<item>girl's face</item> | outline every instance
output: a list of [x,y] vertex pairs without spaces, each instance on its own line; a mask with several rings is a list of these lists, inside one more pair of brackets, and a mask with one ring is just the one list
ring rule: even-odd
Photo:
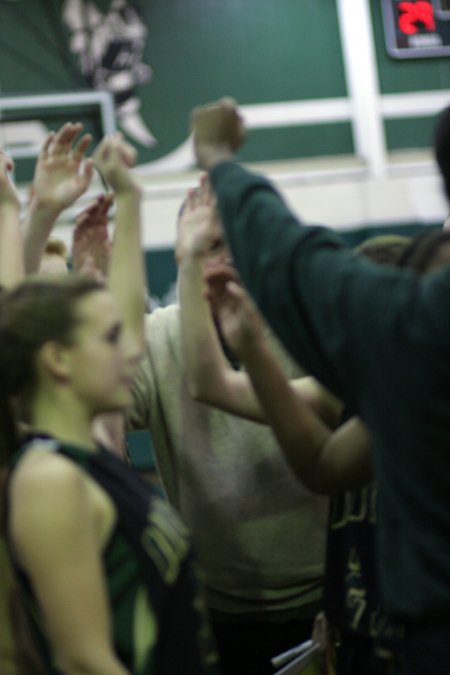
[[131,403],[130,387],[133,365],[126,360],[123,342],[121,317],[113,296],[108,291],[100,290],[91,293],[79,301],[76,309],[80,322],[74,330],[73,343],[67,350],[70,378],[70,385],[75,393],[85,402],[93,414],[123,409]]

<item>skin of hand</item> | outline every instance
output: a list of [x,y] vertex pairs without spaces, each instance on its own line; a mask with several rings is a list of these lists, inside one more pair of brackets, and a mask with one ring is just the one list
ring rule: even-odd
[[141,231],[141,190],[131,170],[136,160],[137,154],[134,148],[124,140],[121,132],[111,136],[105,137],[96,149],[94,155],[95,164],[111,187],[115,194],[116,211],[115,216],[115,231],[108,272],[108,286],[115,298],[122,313],[123,325],[122,338],[124,342],[127,359],[138,362],[142,354],[144,343],[144,321],[146,276],[142,252]]
[[92,178],[94,165],[92,158],[85,161],[85,153],[92,139],[91,134],[85,134],[75,143],[77,137],[84,127],[80,122],[74,124],[69,122],[60,128],[56,133],[52,132],[47,136],[37,161],[32,190],[32,206],[48,209],[57,214],[75,202],[87,190]]
[[14,161],[2,152],[0,152],[0,285],[6,288],[11,288],[22,280],[25,274],[24,263],[22,234],[20,226],[20,200],[14,185],[8,174],[14,167]]
[[20,201],[19,196],[13,183],[8,174],[14,169],[14,163],[12,159],[4,153],[0,151],[0,207],[12,209],[18,213],[20,210]]
[[100,195],[76,218],[73,236],[72,253],[74,271],[92,275],[105,280],[107,275],[111,246],[108,234],[108,212],[114,200],[114,196],[111,192],[105,195]]
[[178,265],[187,256],[218,259],[215,257],[223,252],[224,242],[223,230],[216,209],[216,201],[207,176],[203,175],[201,179],[199,188],[190,190],[185,201],[183,210],[178,221],[178,228],[175,252]]
[[224,98],[214,102],[194,109],[191,114],[191,129],[193,133],[193,139],[196,156],[200,165],[208,170],[220,162],[233,159],[235,153],[243,143],[246,136],[246,132],[243,120],[238,111],[237,102],[230,98]]
[[84,127],[81,123],[67,123],[55,133],[51,132],[47,137],[37,160],[28,208],[23,224],[24,236],[24,251],[25,269],[28,274],[37,272],[40,266],[46,243],[54,223],[63,210],[74,203],[87,190],[92,178],[94,165],[92,158],[85,161],[85,153],[92,139],[90,134],[83,135],[75,145],[76,138]]
[[314,398],[321,399],[320,386],[316,386],[316,393],[311,392],[310,378],[303,378],[308,383],[306,391],[301,380],[289,382],[270,354],[264,338],[262,320],[252,301],[241,286],[228,278],[224,270],[221,276],[213,278],[213,300],[222,331],[228,344],[241,357],[263,409],[286,458],[299,477],[311,490],[323,494],[335,494],[364,485],[371,477],[371,438],[363,424],[355,416],[335,432],[323,420]]
[[128,143],[123,138],[122,134],[119,132],[111,136],[105,137],[96,149],[94,155],[94,162],[117,196],[125,192],[138,192],[140,191],[138,186],[129,170],[135,163],[137,156],[136,150]]
[[206,269],[204,277],[208,287],[208,297],[213,313],[219,320],[223,336],[233,352],[242,357],[255,341],[264,340],[265,328],[262,317],[248,294],[239,283],[237,274],[233,267],[226,265],[221,265],[214,268]]

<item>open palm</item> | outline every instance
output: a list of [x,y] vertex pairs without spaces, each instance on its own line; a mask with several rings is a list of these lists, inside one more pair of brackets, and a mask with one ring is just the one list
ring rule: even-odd
[[78,199],[85,191],[89,185],[93,172],[93,160],[87,160],[82,168],[86,150],[92,139],[90,134],[84,134],[75,146],[74,140],[82,129],[82,124],[66,123],[56,134],[52,132],[48,135],[37,161],[33,185],[33,192],[34,196],[40,204],[60,211],[68,207]]

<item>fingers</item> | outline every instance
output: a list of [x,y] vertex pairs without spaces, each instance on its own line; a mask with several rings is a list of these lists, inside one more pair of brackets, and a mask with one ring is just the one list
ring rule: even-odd
[[216,202],[215,196],[212,189],[208,174],[203,174],[200,179],[200,185],[199,190],[200,202],[205,205],[211,207],[215,206]]
[[110,192],[109,191],[104,197],[101,204],[101,209],[104,214],[108,213],[109,210],[114,202],[114,194]]
[[74,159],[79,162],[83,159],[87,149],[93,139],[93,137],[90,133],[86,133],[88,134],[83,135],[73,150],[72,153]]
[[184,212],[192,211],[201,206],[214,207],[215,203],[215,198],[212,192],[207,174],[201,176],[199,187],[189,189],[186,196]]
[[236,109],[238,106],[238,102],[234,98],[230,96],[226,96],[219,99],[218,104],[231,109]]
[[114,196],[111,192],[107,194],[100,194],[88,205],[82,213],[78,215],[75,221],[76,227],[99,227],[102,225],[107,225],[108,221],[107,214],[114,200]]
[[72,143],[83,127],[82,123],[73,123],[69,122],[65,124],[57,131],[49,148],[49,153],[53,155],[59,155],[68,154],[71,149]]
[[231,282],[239,283],[239,277],[235,268],[230,265],[223,263],[217,263],[210,267],[206,266],[204,273],[204,279],[206,283],[210,283],[225,284],[230,281]]
[[189,189],[187,194],[186,201],[186,210],[188,211],[192,211],[196,208],[199,203],[199,193],[198,188],[191,188],[193,189]]
[[101,217],[107,216],[108,212],[112,205],[114,201],[114,195],[112,192],[108,192],[105,196],[105,194],[100,195],[97,199],[96,210],[97,215]]
[[[234,152],[241,146],[245,139],[245,128],[242,116],[239,114],[236,101],[231,98],[223,98],[215,102],[194,109],[191,115],[191,127],[194,137],[194,146],[198,159],[203,166],[210,167],[215,156],[217,161],[221,157]],[[212,149],[216,154],[211,155]]]
[[55,132],[51,131],[47,136],[41,149],[40,155],[43,159],[48,157],[49,149],[51,145],[53,142],[55,136]]
[[214,115],[218,112],[223,111],[235,113],[236,115],[240,117],[237,112],[238,104],[234,98],[230,97],[222,97],[222,98],[204,105],[195,107],[192,111],[191,118],[193,125],[202,117],[206,114],[207,116]]
[[15,166],[13,159],[6,154],[2,151],[0,151],[0,167],[2,171],[8,172],[14,170]]
[[124,140],[123,136],[120,131],[115,135],[114,139],[117,144],[117,148],[120,154],[122,159],[130,169],[135,163],[137,159],[137,151],[131,144]]
[[137,153],[134,147],[126,141],[125,141],[121,132],[118,132],[112,136],[106,136],[101,142],[97,148],[95,154],[97,161],[114,161],[119,158],[129,167],[133,166],[137,158]]
[[75,147],[72,146],[83,127],[82,123],[74,123],[68,122],[61,127],[56,133],[52,131],[47,135],[40,153],[41,158],[46,159],[50,155],[55,157],[67,155],[70,153],[75,161],[79,163],[83,160],[87,149],[91,142],[93,137],[90,133],[84,134],[79,140]]
[[133,166],[137,158],[137,154],[134,148],[124,140],[121,133],[118,133],[113,136],[105,137],[97,148],[94,154],[95,165],[101,175],[115,193],[127,191],[139,192],[138,184],[134,179],[129,169]]

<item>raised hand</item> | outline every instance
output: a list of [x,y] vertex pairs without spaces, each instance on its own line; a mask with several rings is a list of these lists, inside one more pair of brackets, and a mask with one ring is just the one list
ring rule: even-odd
[[238,282],[237,273],[231,266],[223,265],[206,270],[205,279],[208,285],[208,297],[214,314],[219,321],[222,333],[228,345],[238,356],[243,357],[246,351],[257,341],[264,338],[264,323],[254,303],[246,291]]
[[14,164],[11,158],[0,151],[0,287],[11,288],[22,280],[24,275],[23,247],[20,223],[20,201],[14,185],[10,179],[9,172],[13,170]]
[[5,207],[10,208],[18,212],[20,211],[20,200],[18,194],[9,174],[14,168],[14,163],[12,159],[0,150],[0,209]]
[[73,265],[75,271],[106,279],[111,251],[111,245],[108,234],[108,212],[114,200],[114,196],[110,193],[106,195],[100,195],[77,217],[73,237],[72,251]]
[[122,134],[119,132],[112,136],[105,137],[96,149],[94,155],[94,159],[95,165],[109,184],[116,194],[127,192],[139,192],[139,188],[132,175],[129,170],[135,163],[137,156],[136,150],[128,143],[123,138]]
[[179,264],[186,255],[200,256],[215,255],[223,248],[224,240],[222,227],[216,209],[216,201],[206,175],[201,178],[200,187],[188,192],[178,223],[178,227],[176,247],[176,257]]
[[210,104],[195,108],[191,114],[191,128],[193,133],[194,147],[198,161],[204,168],[209,169],[217,163],[232,158],[237,149],[243,144],[246,134],[244,123],[238,111],[236,102],[229,98],[224,98]]
[[92,139],[91,134],[84,134],[75,145],[75,140],[84,127],[80,122],[74,124],[69,122],[59,129],[56,133],[52,132],[47,136],[37,161],[33,183],[33,201],[39,206],[59,213],[77,200],[86,190],[90,183],[93,173],[93,159],[85,160],[85,153]]

